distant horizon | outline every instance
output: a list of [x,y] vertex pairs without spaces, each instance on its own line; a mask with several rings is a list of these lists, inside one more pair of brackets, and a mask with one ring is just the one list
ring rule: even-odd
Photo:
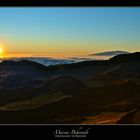
[[118,50],[108,50],[110,51],[105,50],[107,51],[101,51],[94,53],[95,52],[87,53],[79,54],[81,53],[77,54],[79,53],[68,53],[64,54],[60,53],[38,53],[40,54],[34,53],[9,53],[11,54],[6,53],[0,54],[0,57],[50,57],[48,56],[55,57],[59,57],[63,56],[61,57],[65,56],[63,57],[78,56],[87,56],[92,54],[92,55],[96,54],[95,55],[99,53],[109,52],[122,51],[132,53],[137,52],[139,51],[132,51]]

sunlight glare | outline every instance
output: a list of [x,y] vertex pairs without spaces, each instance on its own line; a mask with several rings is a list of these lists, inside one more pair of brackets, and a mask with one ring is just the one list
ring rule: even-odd
[[3,50],[1,46],[0,47],[0,54],[4,53],[3,52]]

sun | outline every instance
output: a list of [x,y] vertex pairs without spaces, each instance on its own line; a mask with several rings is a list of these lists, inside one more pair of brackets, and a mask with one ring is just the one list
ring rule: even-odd
[[3,50],[1,46],[0,48],[0,54],[4,53],[3,52]]

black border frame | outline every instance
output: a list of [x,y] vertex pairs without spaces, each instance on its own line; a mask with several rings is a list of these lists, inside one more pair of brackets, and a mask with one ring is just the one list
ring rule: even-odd
[[[124,135],[124,138],[130,137],[134,139],[135,137],[139,136],[139,125],[89,125],[58,125],[37,125],[39,124],[32,125],[20,124],[18,125],[12,124],[10,125],[0,125],[1,133],[1,137],[4,136],[4,138],[7,136],[20,139],[21,138],[29,138],[30,135],[32,139],[33,138],[46,139],[52,140],[55,138],[53,134],[53,132],[57,129],[67,130],[76,129],[82,126],[84,128],[90,128],[90,129],[89,133],[85,139],[95,139],[95,138],[99,139],[103,137],[104,139],[109,138],[113,139],[115,138],[119,138],[121,139]],[[28,0],[29,1],[23,0],[1,0],[0,3],[0,8],[5,7],[51,7],[64,7],[76,7],[80,6],[81,7],[114,7],[140,7],[140,1],[136,0],[111,0],[113,1],[97,0],[92,1],[88,0],[83,1],[77,0],[70,0],[72,1],[64,0],[59,1],[57,0],[47,0],[43,1],[43,0],[34,1]],[[67,139],[65,138],[57,138],[60,139]],[[74,138],[77,139],[83,139],[81,138]]]

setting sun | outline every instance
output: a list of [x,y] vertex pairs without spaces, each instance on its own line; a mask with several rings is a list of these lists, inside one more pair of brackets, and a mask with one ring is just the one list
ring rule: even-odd
[[3,50],[1,46],[0,48],[0,54],[4,53],[3,52]]

